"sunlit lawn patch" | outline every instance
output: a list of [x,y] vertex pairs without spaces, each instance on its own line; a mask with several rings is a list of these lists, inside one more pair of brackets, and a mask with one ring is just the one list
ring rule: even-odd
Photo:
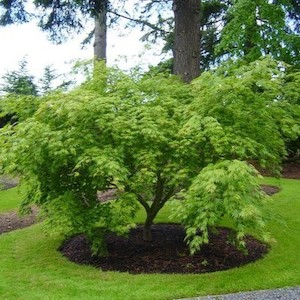
[[0,213],[7,212],[7,211],[16,210],[20,204],[21,200],[21,196],[18,188],[17,187],[9,189],[5,190],[4,190],[0,192]]
[[[226,271],[199,275],[163,275],[159,274],[145,275],[131,275],[127,273],[109,272],[103,272],[87,266],[79,266],[68,261],[56,251],[60,244],[62,238],[45,236],[42,231],[42,225],[36,225],[32,227],[0,236],[0,299],[7,299],[159,299],[171,299],[190,296],[213,294],[300,285],[300,263],[299,259],[300,239],[299,233],[300,227],[299,213],[300,209],[300,186],[298,180],[285,180],[265,179],[263,183],[281,185],[282,191],[278,194],[273,196],[272,208],[283,217],[286,223],[286,228],[276,221],[270,224],[269,229],[276,240],[272,245],[272,249],[264,259],[242,267]],[[164,209],[158,218],[156,222],[167,221],[168,210]],[[2,199],[5,192],[0,192],[0,205],[4,203]]]

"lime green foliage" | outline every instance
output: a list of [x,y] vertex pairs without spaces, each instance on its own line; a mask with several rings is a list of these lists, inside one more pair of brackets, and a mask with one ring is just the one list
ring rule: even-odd
[[18,188],[11,188],[11,189],[0,191],[0,213],[14,210],[16,211],[19,207],[21,203],[21,196],[20,192]]
[[224,139],[224,134],[220,129],[213,148],[224,156],[248,159],[256,155],[262,165],[270,168],[274,165],[278,165],[278,159],[281,160],[285,155],[284,141],[295,140],[300,133],[300,105],[295,102],[295,98],[300,96],[300,91],[297,85],[298,77],[297,73],[285,74],[281,65],[269,58],[265,58],[238,68],[232,63],[223,68],[219,68],[216,72],[207,72],[193,82],[198,96],[192,104],[192,108],[198,113],[200,109],[202,114],[216,118],[221,124],[228,137],[230,142]]
[[[249,228],[262,230],[261,236],[268,237],[264,231],[265,223],[263,211],[263,205],[266,199],[265,195],[260,189],[255,176],[257,172],[254,168],[240,161],[227,161],[225,160],[218,163],[209,165],[202,170],[192,183],[185,197],[185,201],[179,202],[177,213],[186,229],[186,238],[192,253],[196,252],[202,244],[209,242],[208,235],[208,229],[220,224],[224,216],[229,216],[238,232],[236,237],[240,247],[245,247],[243,240],[245,236],[246,232]],[[201,230],[201,235],[197,235],[197,230]]]
[[[45,236],[42,232],[40,224],[27,229],[6,234],[0,236],[0,299],[25,299],[88,299],[119,300],[176,299],[201,295],[216,294],[291,286],[298,286],[300,282],[300,262],[299,258],[300,238],[300,222],[299,218],[300,204],[300,186],[298,180],[286,180],[264,179],[261,183],[279,185],[282,189],[280,193],[273,196],[274,201],[269,203],[277,214],[281,215],[286,222],[285,227],[278,223],[270,223],[268,229],[276,240],[271,246],[271,250],[265,258],[242,267],[220,272],[201,274],[178,275],[174,274],[151,274],[131,275],[127,273],[111,272],[103,272],[87,266],[77,265],[68,261],[56,251],[61,242],[61,238]],[[163,215],[167,216],[169,211],[166,206]],[[160,220],[167,221],[167,217]]]
[[[44,98],[36,112],[29,118],[15,126],[9,126],[1,131],[1,160],[5,172],[19,175],[28,192],[23,205],[34,203],[42,207],[47,221],[45,226],[68,235],[84,232],[91,241],[95,252],[106,252],[102,236],[111,231],[124,235],[134,224],[134,216],[141,204],[147,213],[144,225],[144,239],[151,240],[151,225],[163,206],[180,192],[187,207],[180,219],[187,227],[192,252],[206,242],[205,231],[208,225],[217,225],[222,214],[233,218],[240,246],[246,228],[250,225],[264,229],[265,220],[261,204],[263,196],[253,181],[254,170],[244,161],[255,158],[264,165],[278,165],[285,151],[281,126],[277,116],[285,114],[284,105],[277,105],[275,101],[280,95],[281,81],[273,78],[277,73],[277,65],[269,65],[263,61],[235,71],[229,76],[212,73],[204,74],[191,85],[184,85],[177,78],[163,74],[129,77],[116,70],[106,70],[100,65],[96,65],[93,79],[88,81],[81,87],[69,93],[51,94]],[[116,201],[100,202],[96,192],[116,188]],[[204,187],[212,181],[217,187],[215,192]],[[203,236],[199,238],[197,234],[199,228],[203,230]],[[288,114],[289,125],[296,121]],[[273,112],[273,101],[277,114],[275,118]],[[283,134],[291,134],[288,128]],[[212,204],[219,199],[221,204]]]
[[2,78],[4,84],[0,85],[0,118],[5,120],[6,117],[12,124],[18,120],[23,120],[33,115],[32,114],[36,111],[39,104],[38,96],[38,88],[34,81],[36,80],[33,76],[29,74],[27,67],[28,63],[24,57],[19,63],[19,67],[18,70],[7,72]]
[[27,95],[22,95],[10,94],[5,96],[1,97],[0,106],[0,117],[4,117],[7,115],[13,115],[12,121],[11,122],[13,123],[17,121],[17,120],[22,121],[32,116],[37,109],[40,103],[40,102],[39,98],[33,96]]

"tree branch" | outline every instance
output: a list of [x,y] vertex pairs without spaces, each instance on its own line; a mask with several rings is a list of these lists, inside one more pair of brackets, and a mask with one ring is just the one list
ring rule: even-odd
[[174,187],[170,188],[170,189],[162,200],[163,201],[161,201],[163,205],[166,201],[167,202],[174,194],[175,190],[175,188]]
[[161,202],[162,197],[164,188],[165,181],[162,177],[161,179],[161,174],[159,170],[157,174],[157,179],[155,195],[153,202]]
[[152,29],[156,31],[158,31],[165,34],[170,34],[170,32],[166,31],[147,21],[146,21],[139,19],[132,18],[118,13],[117,12],[112,10],[108,10],[108,12],[113,14],[117,16],[118,17],[123,18],[130,21],[147,26]]
[[147,213],[150,211],[150,207],[146,201],[144,200],[142,196],[138,194],[138,196],[137,194],[138,200],[145,209]]

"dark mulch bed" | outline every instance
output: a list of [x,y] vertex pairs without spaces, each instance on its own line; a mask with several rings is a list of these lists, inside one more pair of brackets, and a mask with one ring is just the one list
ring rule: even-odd
[[[93,256],[87,238],[83,235],[76,236],[66,241],[59,249],[65,257],[74,262],[80,264],[88,264],[106,271],[110,270],[115,271],[127,272],[135,274],[142,273],[201,273],[218,271],[240,266],[257,260],[264,256],[267,251],[267,246],[251,236],[247,236],[246,241],[247,255],[228,242],[228,236],[234,232],[224,228],[219,228],[217,233],[211,233],[208,245],[203,246],[200,252],[190,257],[188,248],[184,240],[185,234],[182,226],[174,224],[159,224],[152,227],[153,240],[150,244],[142,240],[142,227],[140,226],[132,230],[127,238],[110,235],[107,239],[108,250],[109,256],[105,257]],[[262,185],[263,190],[269,195],[273,195],[279,191],[279,187],[268,185]],[[105,194],[100,194],[106,201],[111,198]]]
[[[66,241],[59,249],[65,257],[74,262],[80,264],[88,264],[106,271],[110,270],[115,271],[127,272],[135,274],[142,273],[201,273],[218,271],[240,266],[254,261],[263,257],[267,250],[267,246],[250,236],[246,238],[247,255],[228,242],[228,236],[234,232],[224,228],[219,228],[218,233],[210,234],[210,243],[202,247],[200,252],[190,257],[188,248],[184,240],[185,234],[182,226],[174,224],[159,224],[152,227],[153,240],[150,244],[142,240],[142,227],[140,226],[132,230],[127,238],[110,235],[107,239],[108,250],[109,256],[105,257],[93,256],[87,238],[83,235],[76,236]],[[269,195],[273,195],[279,191],[279,187],[268,185],[262,185],[262,189]],[[114,195],[114,191],[110,191],[105,193],[99,193],[99,197],[103,201],[110,200]]]
[[61,246],[60,250],[62,254],[72,261],[79,264],[88,264],[106,271],[116,271],[127,272],[135,274],[144,273],[202,273],[218,271],[240,266],[257,260],[263,257],[268,251],[268,247],[251,236],[247,236],[246,243],[248,254],[246,255],[241,251],[236,249],[232,244],[228,243],[228,236],[233,233],[229,229],[223,228],[219,228],[217,233],[210,233],[210,243],[202,247],[201,251],[192,256],[189,255],[189,251],[184,241],[185,232],[181,225],[174,224],[158,224],[153,226],[153,241],[149,243],[142,240],[142,227],[139,226],[131,231],[128,238],[119,237],[115,235],[111,235],[107,238],[108,250],[109,256],[105,257],[92,256],[88,241],[84,235],[79,235],[68,240]]

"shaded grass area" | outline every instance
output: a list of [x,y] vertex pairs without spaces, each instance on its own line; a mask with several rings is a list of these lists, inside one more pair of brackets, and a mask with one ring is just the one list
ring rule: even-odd
[[9,212],[7,211],[17,210],[21,202],[21,197],[20,192],[18,187],[15,187],[13,188],[1,191],[0,192],[0,213]]
[[[203,274],[181,275],[150,274],[132,275],[126,273],[110,272],[103,272],[88,266],[79,266],[68,261],[56,250],[61,242],[61,238],[57,236],[46,236],[42,231],[41,224],[6,234],[0,235],[0,299],[110,299],[114,300],[123,299],[135,299],[139,300],[156,299],[174,299],[200,295],[228,293],[243,291],[293,286],[300,285],[300,262],[299,258],[300,240],[300,221],[299,217],[300,205],[300,182],[296,180],[286,180],[264,179],[262,183],[267,184],[279,185],[282,189],[280,193],[273,196],[274,201],[270,204],[276,213],[282,216],[287,224],[284,228],[279,222],[273,222],[269,225],[269,229],[277,242],[272,243],[271,250],[265,258],[254,263],[242,267],[220,272]],[[164,209],[158,217],[157,222],[167,221],[168,209]],[[2,195],[1,191],[0,198],[0,207]]]

